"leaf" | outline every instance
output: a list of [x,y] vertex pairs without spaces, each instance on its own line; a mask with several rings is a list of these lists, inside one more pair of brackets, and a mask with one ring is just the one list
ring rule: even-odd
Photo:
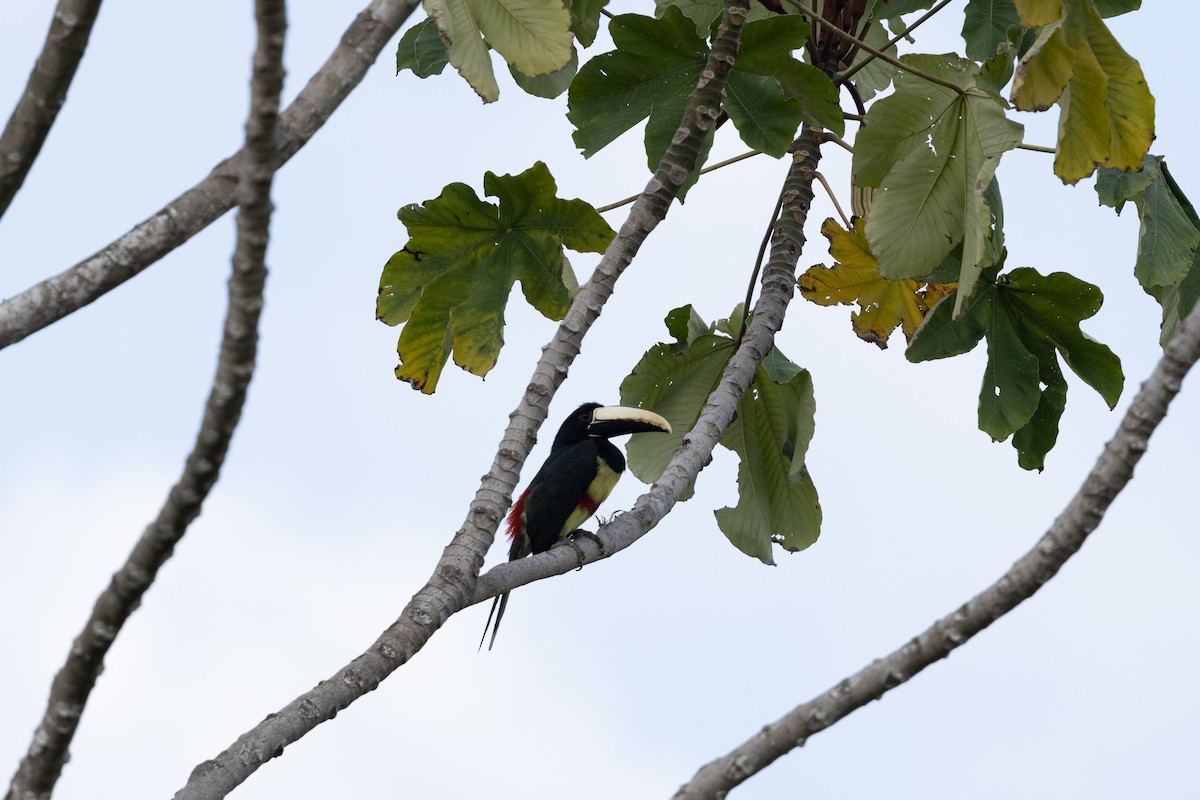
[[1104,297],[1097,287],[1062,271],[1042,276],[1029,267],[1012,270],[998,286],[1000,298],[1019,314],[1026,329],[1053,344],[1069,368],[1102,396],[1110,409],[1115,407],[1122,392],[1124,379],[1119,360],[1108,347],[1090,338],[1080,330],[1080,322],[1098,313]]
[[1020,25],[1020,18],[1012,0],[968,0],[964,16],[962,34],[965,44],[965,53],[971,59],[982,62],[994,57],[1001,45],[1009,42],[1009,30]]
[[724,4],[722,0],[655,0],[655,18],[661,18],[665,14],[668,8],[676,8],[694,24],[697,35],[703,38],[707,36],[714,23],[721,16]]
[[[654,169],[678,129],[686,102],[705,68],[709,47],[696,31],[696,25],[675,6],[668,6],[659,20],[631,14],[616,17],[609,26],[617,50],[594,57],[582,67],[569,92],[569,119],[576,127],[573,140],[588,158],[647,117],[646,148],[649,165]],[[744,26],[738,60],[727,81],[725,108],[743,140],[751,147],[776,156],[785,154],[806,111],[835,129],[840,115],[830,100],[837,95],[826,77],[820,82],[789,54],[805,42],[809,29],[807,23],[796,15],[752,21]]]
[[567,90],[578,70],[578,54],[572,46],[570,60],[562,69],[546,75],[532,76],[525,75],[510,66],[510,72],[515,82],[528,94],[549,99],[557,97]]
[[1094,0],[1096,8],[1101,17],[1107,18],[1120,15],[1132,11],[1140,9],[1141,5],[1141,0]]
[[411,28],[402,36],[398,46],[396,68],[397,73],[405,69],[411,69],[420,79],[441,73],[449,61],[446,49],[435,22],[431,18],[427,18]]
[[736,452],[740,459],[738,478],[739,498],[736,507],[719,509],[715,513],[718,526],[736,548],[766,564],[774,564],[772,545],[778,545],[792,553],[812,546],[819,536],[822,514],[815,486],[803,460],[813,433],[815,406],[811,377],[807,371],[796,368],[790,380],[777,382],[771,378],[764,366],[758,366],[755,381],[738,407],[737,414],[720,441],[722,445]]
[[590,157],[649,115],[668,100],[692,91],[707,54],[705,42],[696,34],[694,26],[672,7],[658,20],[631,14],[617,16],[610,23],[609,29],[617,50],[593,58],[582,67],[570,90],[568,119],[576,126],[574,141],[586,157]]
[[863,219],[855,219],[853,231],[845,231],[832,219],[826,219],[820,231],[830,242],[830,253],[837,262],[831,269],[820,265],[809,268],[798,280],[801,295],[819,305],[858,304],[860,311],[852,313],[852,327],[858,337],[885,349],[890,336],[897,327],[902,327],[906,340],[910,341],[930,308],[954,290],[954,285],[930,284],[917,280],[888,280],[882,277],[865,237]]
[[[863,101],[868,101],[891,84],[894,76],[897,71],[895,67],[879,58],[874,58],[865,50],[857,49],[852,60],[852,66],[856,66],[867,59],[871,59],[869,63],[853,75],[853,83]],[[865,35],[861,37],[868,45],[894,59],[898,55],[895,44],[888,45],[890,37],[887,31],[877,19],[872,19],[869,23]]]
[[1147,292],[1156,298],[1163,308],[1161,344],[1165,345],[1173,335],[1179,320],[1191,311],[1200,292],[1200,270],[1196,266],[1200,258],[1200,221],[1191,203],[1171,177],[1164,160],[1161,156],[1146,155],[1140,173],[1126,173],[1108,169],[1098,170],[1096,189],[1101,203],[1113,207],[1119,214],[1126,202],[1132,201],[1137,208],[1141,224],[1134,274]]
[[1130,171],[1138,168],[1154,137],[1154,103],[1139,63],[1124,51],[1104,23],[1092,0],[1015,0],[1023,25],[1041,28],[1033,45],[1019,61],[1012,91],[1012,101],[1020,110],[1044,110],[1054,103],[1060,104],[1059,136],[1054,171],[1068,185],[1090,175],[1098,166]]
[[599,29],[601,12],[609,0],[569,0],[568,6],[571,19],[570,29],[581,46],[590,47],[594,42]]
[[1053,447],[1066,400],[1066,387],[1057,363],[1059,357],[1113,408],[1122,392],[1124,378],[1119,359],[1106,347],[1082,333],[1079,323],[1097,313],[1103,298],[1098,288],[1063,272],[1044,276],[1027,267],[997,277],[994,269],[984,273],[978,289],[955,319],[948,299],[938,305],[926,319],[905,354],[912,363],[967,353],[983,338],[987,338],[988,358],[980,394],[979,427],[998,442],[1013,434],[1020,465],[1026,469],[1042,469],[1046,453]]
[[489,47],[498,52],[514,70],[530,77],[553,73],[567,65],[571,56],[571,16],[561,0],[425,0],[425,9],[437,25],[447,49],[449,60],[485,102],[496,101],[499,92],[488,51]]
[[[810,375],[774,348],[764,360],[721,443],[740,455],[738,507],[716,511],[719,527],[740,550],[772,564],[772,542],[792,551],[809,546],[818,536],[821,517],[815,489],[803,461],[813,434],[815,409]],[[621,385],[620,402],[653,410],[670,420],[674,433],[654,436],[634,435],[627,446],[629,469],[640,479],[648,483],[658,479],[681,442],[691,430],[736,346],[729,332],[736,330],[742,314],[737,307],[728,319],[709,326],[688,305],[671,311],[665,320],[675,343],[659,343],[646,352]],[[684,499],[693,495],[689,486]]]
[[960,87],[961,93],[908,72],[897,75],[895,92],[873,104],[856,141],[853,169],[855,186],[878,186],[865,231],[883,277],[894,280],[926,276],[965,238],[959,281],[964,298],[969,296],[977,271],[989,265],[985,243],[990,234],[990,217],[983,200],[1000,156],[1020,142],[1024,127],[1007,119],[997,98],[975,86],[971,63],[953,56],[907,56],[902,60],[920,72],[932,75]]
[[482,377],[494,366],[503,340],[504,311],[513,282],[520,281],[525,299],[549,319],[561,319],[567,308],[574,278],[564,261],[563,246],[582,252],[602,252],[615,234],[593,208],[582,201],[556,198],[557,186],[545,165],[539,162],[519,176],[484,174],[485,195],[498,198],[497,205],[481,201],[470,187],[460,183],[449,184],[438,198],[401,208],[398,215],[411,236],[403,249],[392,256],[383,270],[376,316],[390,326],[405,323],[397,344],[401,363],[395,374],[426,394],[432,393],[452,349],[456,365]]
[[484,102],[493,102],[498,99],[499,91],[487,46],[484,42],[476,20],[470,11],[466,0],[425,0],[424,7],[437,26],[446,49],[449,61]]
[[1012,445],[1017,450],[1019,467],[1028,470],[1043,471],[1046,456],[1056,443],[1060,420],[1065,410],[1067,391],[1067,385],[1050,342],[1035,335],[1022,334],[1021,339],[1032,347],[1038,362],[1038,378],[1042,387],[1036,410],[1028,422],[1013,434]]
[[[714,327],[704,323],[688,305],[670,312],[666,320],[669,332],[677,339],[673,344],[659,343],[648,350],[621,384],[620,397],[623,404],[650,409],[663,416],[671,423],[672,432],[656,436],[632,436],[626,448],[629,469],[641,482],[652,483],[660,477],[685,436],[690,432],[712,390],[716,388],[725,365],[733,351],[735,342],[729,337],[714,333]],[[690,500],[695,488],[689,485],[680,500]]]
[[933,5],[935,0],[884,0],[876,5],[873,15],[876,19],[891,19],[906,14],[928,9]]
[[1008,309],[993,303],[986,331],[988,358],[979,398],[979,427],[996,441],[1002,441],[1024,426],[1032,419],[1039,400],[1038,382],[1039,376],[1038,359],[1023,343],[1017,329],[1016,322]]

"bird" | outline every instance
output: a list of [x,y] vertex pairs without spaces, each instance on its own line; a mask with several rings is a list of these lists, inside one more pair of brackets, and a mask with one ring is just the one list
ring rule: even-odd
[[[672,432],[666,418],[645,409],[625,406],[607,406],[592,402],[579,406],[561,425],[552,444],[550,454],[528,486],[513,504],[506,517],[510,561],[546,551],[576,530],[593,515],[615,486],[626,466],[624,455],[609,439],[616,436],[642,432]],[[494,615],[495,621],[489,645],[491,651],[511,593],[505,592],[494,600],[480,644],[481,649]]]

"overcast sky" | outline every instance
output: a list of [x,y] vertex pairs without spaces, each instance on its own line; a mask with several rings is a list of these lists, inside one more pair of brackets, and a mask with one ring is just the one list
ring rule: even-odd
[[[1132,279],[1138,224],[1132,207],[1120,218],[1097,204],[1092,180],[1063,188],[1045,154],[1012,152],[1001,163],[1010,265],[1067,271],[1102,287],[1106,304],[1084,329],[1122,357],[1127,388],[1115,413],[1073,375],[1061,435],[1042,475],[1019,470],[1010,444],[993,444],[975,425],[984,349],[946,362],[908,365],[899,337],[884,353],[852,336],[848,311],[796,302],[778,345],[813,374],[819,414],[809,460],[826,518],[819,543],[771,568],[740,555],[717,530],[711,511],[736,502],[736,459],[723,450],[699,480],[697,496],[619,557],[515,592],[495,651],[475,653],[487,608],[457,614],[408,666],[250,778],[236,797],[667,798],[700,767],[790,709],[901,644],[994,580],[1037,540],[1075,490],[1158,357],[1158,308]],[[545,160],[565,196],[603,205],[640,191],[648,176],[639,130],[587,161],[573,148],[563,102],[529,98],[502,76],[501,101],[486,108],[453,72],[425,81],[393,72],[394,43],[330,122],[277,176],[259,369],[220,484],[114,647],[86,711],[56,798],[167,797],[184,784],[193,766],[366,649],[429,575],[490,464],[503,428],[554,325],[512,296],[501,360],[485,382],[449,367],[432,398],[394,379],[396,331],[373,320],[380,268],[407,238],[394,212],[459,180],[482,190],[483,172],[516,173]],[[1197,689],[1195,469],[1200,397],[1188,383],[1132,481],[1092,539],[1045,590],[943,662],[819,736],[736,791],[739,798],[1094,798],[1194,796],[1200,777]],[[192,444],[215,363],[234,233],[230,214],[132,281],[0,355],[0,768],[10,777],[42,713],[50,682],[96,598],[160,505]],[[252,3],[173,4],[138,1],[105,4],[68,100],[35,167],[0,225],[0,297],[10,296],[90,255],[203,177],[242,143],[253,35]],[[561,418],[582,401],[616,402],[619,383],[646,347],[665,337],[662,316],[687,302],[708,320],[727,315],[741,296],[787,164],[761,156],[704,178],[653,234],[587,339],[523,476],[533,475]],[[1159,106],[1155,147],[1193,200],[1200,199],[1193,84],[1177,66],[1193,44],[1174,3],[1153,3],[1111,26],[1144,69]],[[329,54],[358,7],[307,0],[290,4],[287,101]],[[54,5],[45,0],[0,5],[0,114],[12,109],[41,45]],[[920,39],[922,52],[961,50],[958,3]],[[818,200],[801,266],[829,261],[817,224],[833,211]],[[1030,143],[1053,145],[1057,112],[1022,118]],[[845,200],[849,160],[831,146],[820,168]],[[627,475],[604,508],[629,508],[644,487]],[[745,150],[728,125],[718,138],[713,161]],[[582,279],[598,257],[570,256]]]

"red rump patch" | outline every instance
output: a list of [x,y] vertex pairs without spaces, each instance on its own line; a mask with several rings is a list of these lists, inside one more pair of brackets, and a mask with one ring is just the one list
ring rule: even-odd
[[599,503],[593,499],[590,495],[585,494],[581,499],[577,505],[577,508],[584,510],[590,516],[594,514],[598,508]]
[[507,536],[510,541],[515,540],[522,532],[524,525],[525,504],[529,493],[528,487],[519,497],[511,508],[506,518],[507,532]]

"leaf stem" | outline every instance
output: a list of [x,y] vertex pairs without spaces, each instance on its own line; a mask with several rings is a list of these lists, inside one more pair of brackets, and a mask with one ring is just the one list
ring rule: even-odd
[[[885,51],[897,43],[947,5],[952,0],[942,0],[913,23],[897,34],[881,48]],[[837,78],[840,83],[846,81],[858,71],[867,65],[877,56],[875,52],[868,49],[868,57],[857,64],[850,67],[844,72],[838,74]]]
[[839,203],[833,190],[822,173],[816,171],[814,175],[824,188],[838,213],[846,229],[848,230],[852,229],[852,225]]
[[893,66],[925,80],[953,91],[965,100],[966,93],[964,89],[949,81],[910,66],[893,57],[889,56],[858,38],[827,21],[810,7],[799,0],[788,0],[788,2],[816,23],[859,47],[859,48]]
[[1022,143],[1018,143],[1015,147],[1018,149],[1022,149],[1037,152],[1052,154],[1056,154],[1056,148],[1052,147]]
[[[713,171],[733,164],[757,155],[761,154],[761,151],[753,150],[699,170],[701,175],[706,174]],[[633,202],[641,195],[635,195],[595,209],[601,213],[617,209]]]

